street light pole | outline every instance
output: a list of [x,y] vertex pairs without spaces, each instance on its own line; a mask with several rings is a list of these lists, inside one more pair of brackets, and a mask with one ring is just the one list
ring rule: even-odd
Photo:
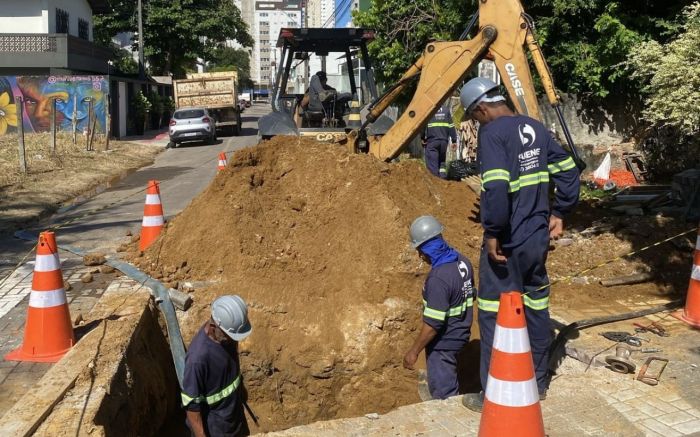
[[144,37],[143,33],[142,12],[142,0],[138,0],[137,10],[138,20],[138,36],[139,40],[138,44],[139,50],[139,77],[141,80],[145,79],[145,74],[144,51]]

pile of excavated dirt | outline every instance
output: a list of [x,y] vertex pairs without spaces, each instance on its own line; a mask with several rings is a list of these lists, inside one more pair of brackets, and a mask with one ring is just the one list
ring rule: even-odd
[[348,154],[344,149],[312,141],[281,137],[234,154],[231,163],[189,207],[170,222],[164,235],[145,255],[158,264],[154,266],[146,257],[134,260],[144,269],[169,281],[185,278],[221,281],[207,290],[194,292],[196,304],[183,321],[183,333],[188,341],[208,316],[208,305],[217,294],[238,293],[249,303],[253,334],[242,344],[244,373],[252,406],[262,418],[262,430],[279,429],[316,420],[388,411],[398,406],[418,401],[416,372],[402,369],[401,362],[420,322],[421,290],[427,270],[408,243],[408,228],[412,220],[423,214],[434,214],[446,226],[445,237],[460,250],[473,255],[479,243],[479,225],[468,220],[477,197],[465,185],[446,182],[429,175],[419,161],[385,164],[370,156]]
[[[132,261],[155,277],[176,286],[185,279],[213,282],[209,288],[194,291],[195,306],[181,317],[184,337],[187,343],[209,315],[209,303],[219,294],[239,294],[249,303],[253,334],[241,344],[242,364],[251,405],[262,419],[259,431],[275,430],[319,420],[353,416],[373,412],[384,413],[402,405],[418,401],[416,372],[402,369],[401,362],[420,325],[421,289],[429,267],[420,261],[408,243],[408,226],[418,215],[433,214],[446,226],[445,238],[477,265],[482,230],[475,218],[477,197],[465,184],[443,181],[430,175],[420,162],[412,160],[396,164],[383,163],[370,156],[350,154],[341,148],[298,138],[280,137],[235,153],[229,165],[190,206],[170,222],[160,239],[144,254],[132,253]],[[617,231],[631,230],[626,234],[616,234],[613,228],[598,235],[577,236],[570,246],[558,246],[550,253],[550,272],[553,278],[560,278],[671,232],[665,228],[679,227],[650,218],[635,218],[636,222],[617,221]],[[565,305],[596,305],[602,298],[666,293],[673,278],[631,287],[618,287],[612,292],[597,285],[559,284],[553,288],[553,301]],[[668,254],[657,252],[595,271],[603,277],[670,263]],[[575,235],[601,216],[600,212],[584,205],[571,221]],[[466,366],[465,387],[479,378],[473,367]],[[682,265],[687,254],[673,255],[674,266]],[[475,341],[467,354],[476,359]]]

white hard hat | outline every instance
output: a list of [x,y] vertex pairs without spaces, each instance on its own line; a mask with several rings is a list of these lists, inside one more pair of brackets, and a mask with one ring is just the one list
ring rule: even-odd
[[236,341],[240,341],[246,338],[252,331],[252,327],[248,319],[247,310],[247,305],[239,295],[225,295],[216,299],[212,304],[211,308],[212,318],[217,326],[223,331],[232,339]]
[[466,113],[470,113],[476,103],[489,92],[498,88],[498,84],[489,79],[480,77],[476,77],[468,81],[462,88],[460,94],[460,101]]
[[417,248],[427,241],[441,234],[444,228],[438,220],[432,216],[427,215],[425,216],[421,216],[414,220],[410,227],[409,233],[412,247]]

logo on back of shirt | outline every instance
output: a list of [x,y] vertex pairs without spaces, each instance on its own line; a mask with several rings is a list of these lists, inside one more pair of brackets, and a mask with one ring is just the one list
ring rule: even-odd
[[469,276],[469,269],[467,265],[464,261],[460,261],[458,265],[458,269],[461,276],[464,281],[462,288],[462,292],[465,299],[473,296],[473,291],[472,282]]
[[520,139],[522,144],[525,148],[533,146],[536,140],[536,134],[534,128],[528,124],[520,124],[518,128]]

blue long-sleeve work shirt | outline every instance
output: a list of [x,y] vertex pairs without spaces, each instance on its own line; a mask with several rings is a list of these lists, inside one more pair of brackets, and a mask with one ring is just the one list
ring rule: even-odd
[[539,122],[524,115],[500,116],[479,129],[478,158],[482,180],[480,212],[485,237],[497,238],[504,249],[516,247],[526,241],[530,236],[543,229],[547,231],[550,214],[549,201],[549,180],[555,183],[555,199],[551,209],[551,214],[562,218],[574,208],[579,199],[579,172],[571,156],[553,139],[551,133]]

